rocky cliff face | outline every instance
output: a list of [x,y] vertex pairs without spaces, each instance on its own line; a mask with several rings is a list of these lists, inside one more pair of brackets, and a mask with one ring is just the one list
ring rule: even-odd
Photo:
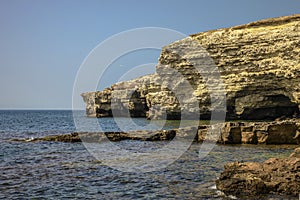
[[[264,20],[244,25],[195,34],[167,46],[163,48],[157,66],[156,74],[146,76],[127,82],[118,83],[103,91],[84,93],[83,98],[86,103],[87,116],[106,117],[113,116],[126,116],[156,118],[179,119],[183,112],[188,113],[200,112],[201,119],[209,119],[212,111],[215,107],[212,102],[221,102],[223,93],[226,94],[226,119],[273,119],[284,116],[288,117],[299,116],[300,98],[300,15],[294,15],[285,17]],[[222,81],[224,87],[217,88],[220,83],[216,77]],[[217,90],[223,90],[217,95],[211,95]],[[215,73],[219,76],[210,76]]]

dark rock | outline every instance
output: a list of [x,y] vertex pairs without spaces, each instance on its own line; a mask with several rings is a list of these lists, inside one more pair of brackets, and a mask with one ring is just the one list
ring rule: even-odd
[[[150,131],[148,130],[138,131],[121,132],[85,133],[85,132],[60,135],[47,136],[42,138],[20,139],[14,139],[14,141],[24,141],[28,142],[43,141],[79,142],[82,140],[85,142],[100,142],[107,138],[111,141],[132,140],[155,141],[172,140],[175,136],[199,142],[203,142],[204,140],[223,144],[298,144],[300,140],[300,119],[291,119],[291,120],[263,122],[228,122],[212,125],[203,125],[196,127],[186,127],[179,129]],[[211,131],[214,127],[218,131]]]
[[222,172],[219,178],[216,182],[217,188],[223,192],[227,195],[232,195],[240,197],[247,197],[272,193],[279,194],[289,195],[293,196],[298,197],[300,190],[300,148],[297,148],[291,156],[287,158],[272,158],[268,160],[263,163],[256,163],[250,162],[242,163],[238,162],[230,163],[226,164],[224,168],[224,172]]
[[46,136],[41,138],[23,139],[14,139],[11,141],[33,142],[49,141],[58,142],[87,142],[91,143],[96,142],[101,142],[106,140],[115,141],[113,142],[124,140],[130,140],[153,141],[159,141],[172,140],[176,135],[176,130],[162,130],[158,131],[142,131],[120,132],[83,132],[77,133],[77,132],[69,134],[57,135]]
[[75,132],[76,133],[67,134],[57,135],[53,135],[47,136],[40,138],[33,138],[17,139],[13,139],[10,141],[27,142],[40,142],[44,141],[63,142],[81,142],[81,140],[79,134]]

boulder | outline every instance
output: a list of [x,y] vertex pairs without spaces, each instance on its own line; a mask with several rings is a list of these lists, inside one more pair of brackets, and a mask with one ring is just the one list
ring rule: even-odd
[[232,123],[228,122],[230,123],[225,123],[225,124],[221,132],[221,143],[228,144],[240,144],[242,139],[241,130],[240,124],[238,123]]
[[266,161],[262,163],[248,162],[243,163],[239,162],[235,162],[226,164],[224,168],[224,172],[222,172],[218,180],[216,181],[217,189],[222,191],[227,195],[233,195],[239,197],[248,197],[267,194],[272,193],[283,195],[288,195],[298,197],[300,190],[300,148],[297,148],[291,156],[287,158],[271,158]]

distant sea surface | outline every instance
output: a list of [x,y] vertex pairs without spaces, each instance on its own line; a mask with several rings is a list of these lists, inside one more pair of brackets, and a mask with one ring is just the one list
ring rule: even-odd
[[[223,196],[216,190],[214,182],[222,171],[225,163],[235,161],[263,161],[271,157],[281,157],[289,155],[295,146],[262,146],[240,145],[231,146],[216,145],[204,159],[199,159],[198,154],[201,144],[193,143],[187,152],[183,154],[180,158],[166,168],[161,170],[147,173],[131,173],[118,171],[105,165],[90,154],[82,143],[38,142],[12,142],[12,138],[31,138],[49,135],[70,133],[76,131],[72,111],[57,111],[1,110],[0,116],[0,199],[230,199]],[[144,126],[148,129],[157,129],[161,125],[150,124],[146,119],[134,119],[133,123],[124,118],[119,120],[125,125],[121,129],[132,130],[139,129]],[[150,142],[136,141],[120,141],[117,146],[126,148],[135,147],[135,150],[143,152]],[[112,118],[97,119],[103,131],[120,131],[119,127]],[[77,111],[76,115],[80,117],[88,123],[96,119],[86,118],[83,111]],[[169,121],[162,127],[167,128],[177,127],[179,122]],[[284,199],[284,197],[275,196],[265,198]],[[162,146],[165,142],[157,142]]]

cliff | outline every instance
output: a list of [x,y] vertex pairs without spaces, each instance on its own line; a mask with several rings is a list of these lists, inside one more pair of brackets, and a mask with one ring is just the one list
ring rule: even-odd
[[[300,98],[300,14],[289,16],[264,20],[230,28],[216,30],[195,34],[167,46],[163,47],[156,69],[156,73],[133,80],[115,84],[102,91],[84,93],[82,96],[86,104],[86,112],[88,116],[104,117],[121,116],[176,119],[180,119],[183,109],[187,113],[195,112],[195,101],[199,108],[201,119],[209,119],[213,109],[212,102],[222,99],[222,92],[226,95],[226,119],[274,119],[280,117],[292,117],[299,116]],[[211,87],[217,84],[209,74],[216,72],[212,69],[215,64],[219,77],[224,85],[224,91],[219,92],[220,96],[212,96],[210,92],[221,88]],[[170,73],[173,69],[177,73]],[[192,91],[191,95],[186,94]]]

